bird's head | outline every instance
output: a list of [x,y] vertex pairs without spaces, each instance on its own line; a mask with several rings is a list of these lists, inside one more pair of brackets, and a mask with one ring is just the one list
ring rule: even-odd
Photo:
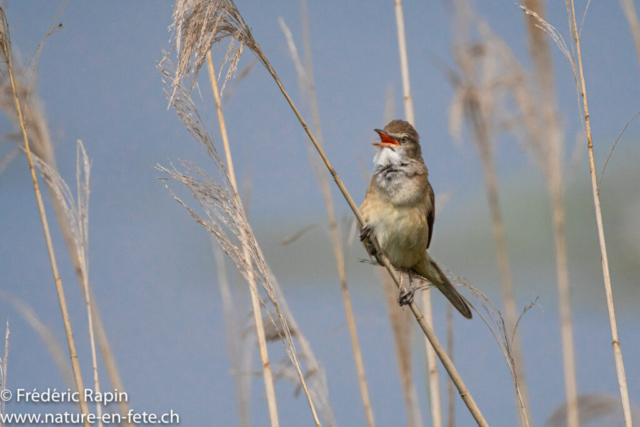
[[375,129],[381,138],[381,141],[372,145],[379,147],[381,152],[388,150],[392,150],[398,157],[422,161],[422,155],[419,140],[419,135],[411,124],[402,120],[392,120],[383,130]]

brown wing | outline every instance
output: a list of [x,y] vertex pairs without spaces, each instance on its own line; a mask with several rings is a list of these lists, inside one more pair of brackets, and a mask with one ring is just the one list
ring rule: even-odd
[[429,228],[428,235],[428,239],[427,248],[429,248],[431,240],[433,233],[433,228],[435,217],[435,199],[434,192],[432,186],[428,183],[427,190],[427,194],[428,200],[426,216],[427,216],[427,223]]

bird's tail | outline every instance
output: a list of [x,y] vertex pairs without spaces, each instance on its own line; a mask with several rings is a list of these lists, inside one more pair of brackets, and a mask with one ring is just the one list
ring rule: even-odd
[[472,314],[468,304],[464,298],[460,295],[434,260],[432,260],[427,254],[421,262],[416,265],[413,269],[416,273],[430,281],[433,285],[437,287],[451,303],[465,318],[470,319],[472,318]]

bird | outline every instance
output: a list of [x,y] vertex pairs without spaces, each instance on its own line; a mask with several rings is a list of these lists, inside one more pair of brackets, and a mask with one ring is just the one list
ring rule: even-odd
[[372,236],[376,237],[380,247],[394,267],[408,272],[410,284],[409,290],[399,296],[400,305],[411,304],[415,290],[411,284],[413,274],[428,280],[438,289],[465,318],[472,319],[472,313],[466,300],[457,291],[435,261],[429,256],[428,251],[432,239],[435,216],[435,199],[433,189],[428,179],[428,170],[423,159],[418,133],[410,123],[402,120],[393,120],[382,129],[375,129],[382,140],[373,144],[376,148],[374,159],[375,171],[360,209],[365,222],[360,229],[360,238],[370,256],[374,257],[379,261],[375,248],[370,240]]

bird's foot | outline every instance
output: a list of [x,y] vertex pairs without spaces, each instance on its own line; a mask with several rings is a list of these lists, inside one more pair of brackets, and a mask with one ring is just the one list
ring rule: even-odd
[[401,306],[410,305],[413,301],[416,290],[416,288],[412,287],[411,287],[407,289],[403,289],[400,293],[398,300],[399,305]]
[[367,239],[372,235],[373,229],[368,225],[366,225],[366,226],[362,228],[360,235],[360,241],[363,241]]

